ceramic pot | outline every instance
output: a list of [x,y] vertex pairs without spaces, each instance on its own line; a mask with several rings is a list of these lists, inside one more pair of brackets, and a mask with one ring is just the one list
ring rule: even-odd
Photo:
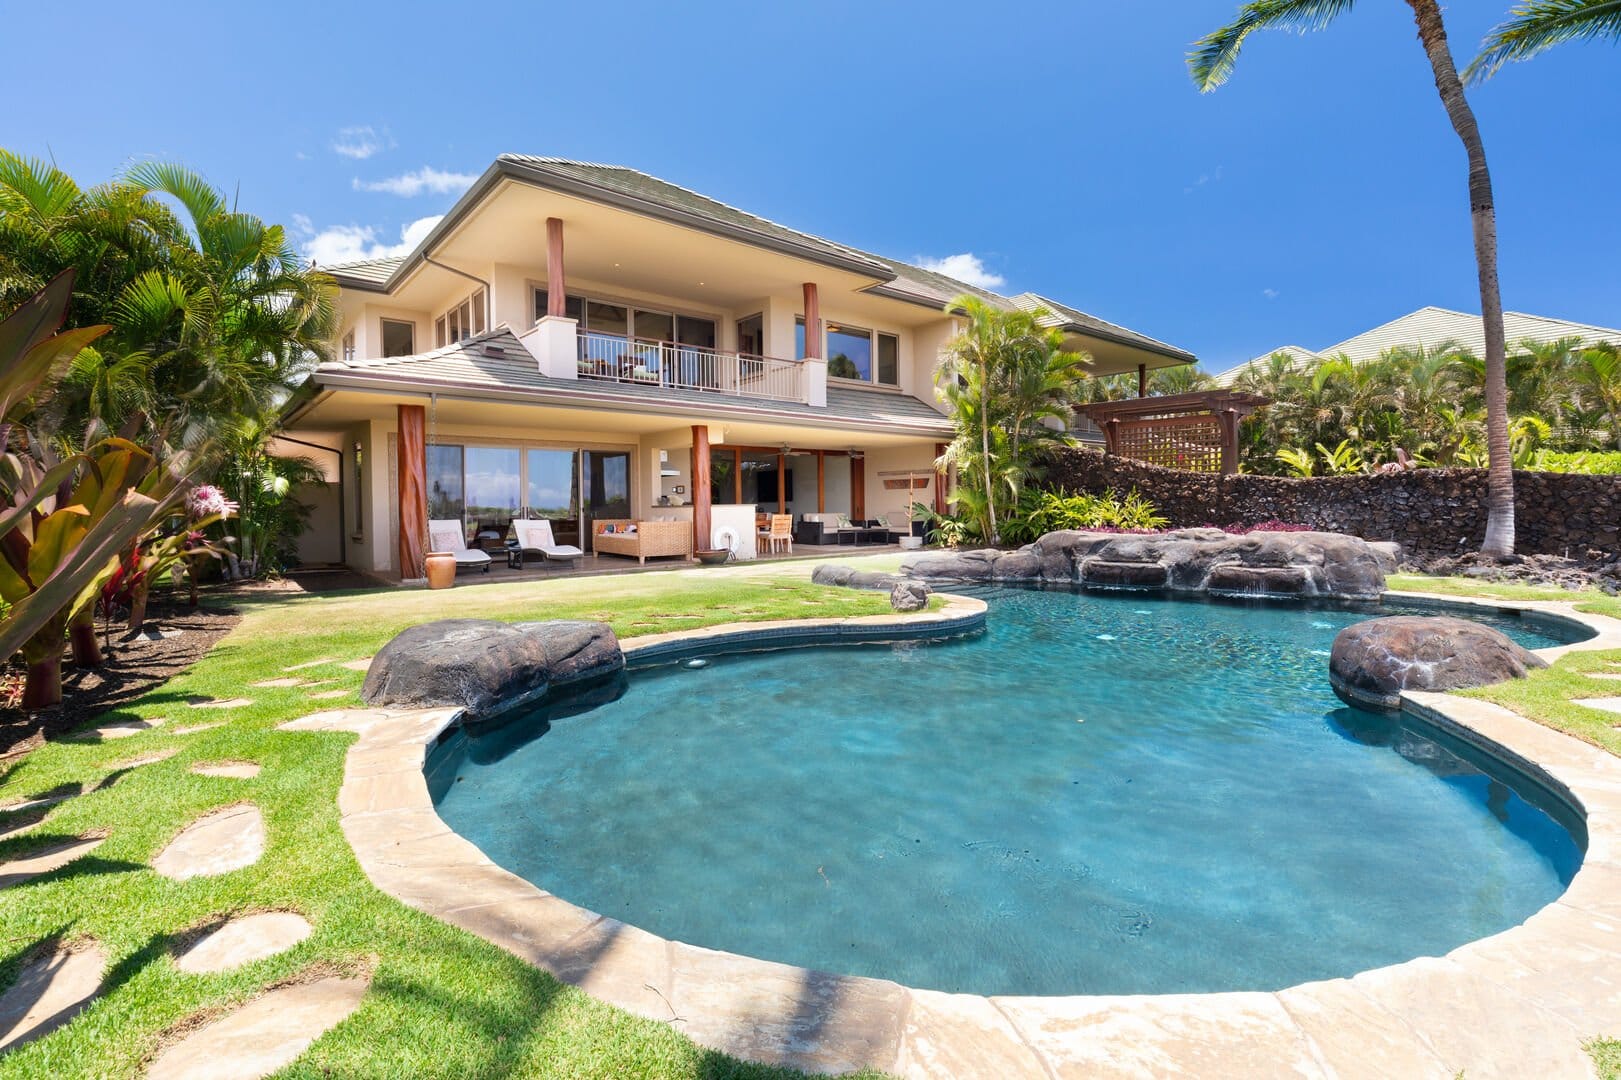
[[429,589],[442,589],[451,587],[454,583],[456,571],[456,562],[454,554],[450,552],[428,552],[425,559],[427,581]]

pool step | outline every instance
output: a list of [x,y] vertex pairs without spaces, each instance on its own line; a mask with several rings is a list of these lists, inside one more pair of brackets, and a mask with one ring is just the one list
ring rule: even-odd
[[1206,580],[1207,590],[1214,594],[1248,596],[1253,595],[1298,596],[1311,592],[1309,573],[1303,567],[1254,567],[1232,564],[1213,567]]
[[1110,588],[1164,588],[1168,582],[1168,568],[1158,562],[1131,562],[1109,561],[1097,558],[1089,558],[1082,561],[1080,569],[1082,584]]

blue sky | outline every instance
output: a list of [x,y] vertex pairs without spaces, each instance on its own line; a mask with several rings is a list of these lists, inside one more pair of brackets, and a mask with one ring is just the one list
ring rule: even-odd
[[[305,249],[328,257],[387,249],[451,204],[463,184],[505,150],[632,165],[787,224],[895,257],[982,267],[1000,292],[1034,290],[1193,350],[1215,371],[1287,342],[1320,348],[1425,304],[1478,311],[1461,147],[1446,122],[1404,2],[1365,0],[1326,33],[1253,36],[1232,82],[1210,96],[1195,92],[1182,63],[1189,42],[1233,15],[1237,0],[972,5],[946,2],[619,4],[278,4],[272,16],[255,5],[27,5],[7,13],[12,48],[4,75],[12,100],[0,144],[54,161],[88,183],[145,156],[182,161],[239,196],[242,207],[293,228]],[[1621,48],[1572,44],[1510,69],[1473,94],[1497,186],[1504,302],[1509,309],[1621,327],[1621,223],[1614,192],[1621,166]],[[1460,67],[1511,0],[1458,0],[1446,12]]]

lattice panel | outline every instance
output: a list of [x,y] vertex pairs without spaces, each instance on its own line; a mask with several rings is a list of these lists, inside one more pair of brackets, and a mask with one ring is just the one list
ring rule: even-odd
[[1115,452],[1124,457],[1168,468],[1198,472],[1220,472],[1222,464],[1222,428],[1217,416],[1207,414],[1117,421],[1117,438]]

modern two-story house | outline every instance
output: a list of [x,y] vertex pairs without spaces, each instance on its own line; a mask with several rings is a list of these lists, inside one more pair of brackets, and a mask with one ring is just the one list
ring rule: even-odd
[[335,359],[319,367],[287,409],[288,450],[328,461],[332,480],[302,551],[307,559],[409,578],[419,576],[424,519],[461,518],[470,538],[519,516],[550,518],[557,541],[591,547],[593,519],[690,519],[696,548],[714,547],[718,506],[873,519],[917,501],[942,505],[946,494],[932,464],[952,431],[932,381],[941,349],[958,328],[947,301],[966,292],[1002,307],[1044,308],[1100,376],[1194,362],[1186,351],[1035,294],[1002,297],[926,270],[799,232],[627,167],[505,154],[493,163],[415,250],[403,257],[322,268],[339,282],[343,330]]

